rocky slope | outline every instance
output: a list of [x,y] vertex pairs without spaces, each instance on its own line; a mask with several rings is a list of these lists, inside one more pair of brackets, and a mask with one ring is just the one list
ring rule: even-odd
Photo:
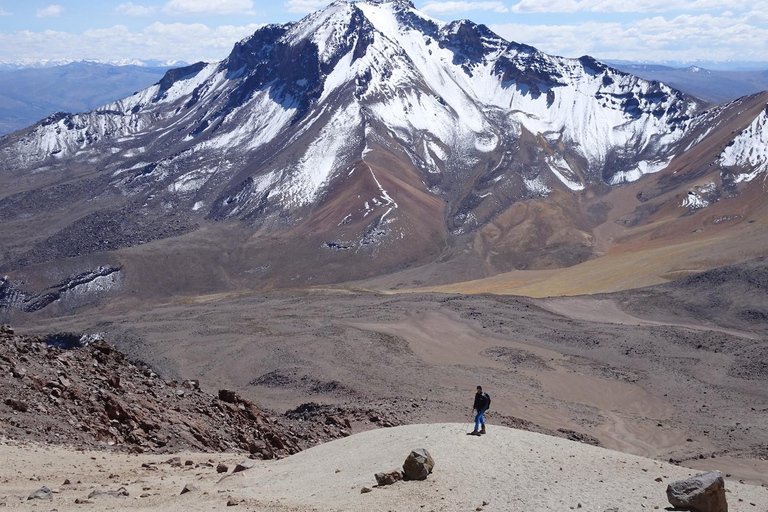
[[[597,228],[617,222],[626,228],[662,219],[680,224],[686,215],[722,199],[738,199],[763,171],[762,157],[751,152],[762,144],[764,125],[758,117],[768,100],[758,95],[704,111],[705,103],[667,86],[615,70],[591,58],[569,59],[547,55],[527,45],[505,41],[484,26],[465,21],[442,23],[424,16],[407,0],[352,2],[340,0],[296,23],[266,26],[236,45],[225,61],[170,70],[157,85],[83,115],[59,113],[0,141],[2,269],[16,273],[15,285],[34,295],[53,283],[41,273],[53,266],[60,281],[104,265],[124,266],[133,281],[124,288],[151,294],[169,293],[145,262],[152,261],[158,275],[170,275],[178,291],[336,282],[378,275],[434,261],[459,259],[469,244],[471,273],[478,277],[518,268],[556,268],[577,264],[602,254],[617,241]],[[620,191],[629,183],[648,188],[628,202]],[[635,211],[620,211],[635,201]]]
[[215,397],[201,390],[197,381],[167,382],[142,363],[131,363],[109,343],[68,334],[51,335],[43,338],[16,336],[8,326],[1,326],[0,336],[0,435],[13,439],[63,444],[80,448],[162,453],[192,450],[214,452],[248,451],[254,458],[281,458],[321,442],[351,434],[352,423],[391,426],[398,423],[394,416],[378,411],[305,404],[281,417],[262,409],[233,391],[220,390]]

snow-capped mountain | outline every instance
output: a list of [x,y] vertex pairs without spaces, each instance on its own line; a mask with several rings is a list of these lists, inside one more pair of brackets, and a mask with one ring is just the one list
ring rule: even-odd
[[[78,193],[56,195],[56,205],[83,214],[56,227],[69,235],[42,239],[39,244],[64,243],[76,233],[107,231],[106,240],[54,254],[71,256],[116,249],[191,231],[229,219],[239,219],[263,233],[290,233],[330,259],[376,255],[383,266],[362,272],[367,275],[432,258],[456,237],[478,232],[523,202],[551,198],[563,218],[571,215],[562,198],[575,203],[667,169],[676,158],[707,141],[712,127],[736,110],[736,106],[704,111],[705,103],[667,86],[615,70],[591,58],[569,59],[551,56],[523,44],[505,41],[486,27],[464,20],[445,24],[423,15],[408,0],[339,1],[295,23],[265,26],[235,46],[228,59],[171,70],[158,83],[131,96],[84,114],[55,114],[26,130],[0,140],[2,175],[17,184],[0,204],[0,216],[16,214],[32,192],[51,198],[51,183],[76,189]],[[551,238],[534,251],[546,265],[572,264],[592,256],[590,226],[599,215],[553,243]],[[764,123],[742,133],[744,139],[722,153],[722,165],[744,166],[761,173],[749,148]],[[137,220],[134,234],[114,235],[114,218],[93,217],[100,206]],[[51,252],[36,246],[6,258],[5,267],[51,260]],[[148,220],[172,217],[184,228],[162,233]],[[37,184],[18,184],[23,175]],[[562,251],[562,246],[579,246],[577,251]]]
[[[129,194],[140,192],[132,184],[139,168],[144,190],[158,186],[188,197],[204,187],[213,175],[240,174],[250,160],[258,160],[258,167],[241,181],[221,190],[215,201],[193,201],[217,218],[248,215],[266,206],[288,209],[315,203],[324,190],[347,167],[377,148],[404,152],[434,194],[450,195],[452,186],[483,167],[489,175],[499,170],[500,186],[518,187],[512,196],[543,194],[560,185],[578,192],[591,181],[620,184],[660,170],[668,164],[672,147],[684,134],[688,121],[702,104],[666,86],[612,70],[590,58],[572,60],[548,56],[530,47],[505,41],[484,27],[465,21],[444,24],[426,17],[405,0],[386,2],[337,2],[295,24],[265,27],[238,44],[224,62],[191,66],[172,72],[151,88],[87,114],[51,116],[7,148],[8,160],[16,165],[53,164],[74,158],[109,159],[115,186]],[[527,165],[513,173],[507,172],[524,138],[531,137]],[[149,163],[157,164],[151,184],[142,169]],[[183,175],[172,168],[189,168],[188,160],[202,162]]]

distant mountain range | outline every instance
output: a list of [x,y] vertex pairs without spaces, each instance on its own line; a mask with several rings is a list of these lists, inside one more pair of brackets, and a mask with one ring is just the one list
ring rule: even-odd
[[158,81],[170,66],[149,66],[147,62],[127,64],[104,63],[81,61],[49,66],[37,65],[10,65],[0,66],[0,135],[24,128],[57,111],[84,112],[129,95]]
[[189,64],[183,61],[175,60],[135,59],[122,59],[102,60],[88,59],[84,60],[66,59],[44,59],[42,60],[26,60],[10,62],[4,61],[0,61],[0,72],[3,71],[23,69],[37,69],[64,66],[70,64],[98,64],[114,66],[164,67],[162,68],[179,67]]
[[768,93],[752,95],[715,107],[672,87],[615,69],[590,57],[572,59],[548,55],[528,45],[506,41],[486,27],[466,20],[444,23],[427,17],[406,0],[372,0],[353,2],[338,1],[296,23],[265,26],[235,45],[227,59],[169,70],[154,86],[82,114],[55,113],[30,127],[0,138],[0,271],[8,273],[3,300],[29,310],[84,294],[120,289],[134,298],[248,288],[329,285],[429,266],[428,280],[465,280],[514,271],[552,271],[617,257],[630,277],[651,265],[636,252],[662,249],[665,269],[688,271],[765,253],[768,215],[763,185],[768,174]]
[[[646,79],[659,81],[712,103],[721,103],[751,94],[768,90],[768,63],[764,63],[764,67],[759,69],[752,69],[746,66],[742,69],[717,69],[705,68],[700,66],[674,67],[656,64],[635,63],[623,61],[613,62],[608,63],[618,69],[641,77]],[[716,63],[708,63],[714,66]]]
[[732,60],[718,61],[695,60],[693,61],[676,61],[672,60],[662,61],[636,61],[624,60],[606,59],[605,62],[618,67],[629,65],[654,66],[658,66],[682,69],[695,67],[717,71],[759,71],[768,70],[768,61],[736,61]]

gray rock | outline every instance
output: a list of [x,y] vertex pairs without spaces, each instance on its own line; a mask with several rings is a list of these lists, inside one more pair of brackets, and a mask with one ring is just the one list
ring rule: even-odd
[[403,466],[404,478],[407,480],[425,480],[430,473],[432,472],[435,465],[435,461],[426,449],[422,448],[411,451]]
[[226,464],[222,463],[219,463],[216,468],[217,473],[224,473],[228,472],[229,468]]
[[33,493],[29,495],[28,500],[41,499],[52,500],[53,496],[52,492],[48,487],[43,486],[43,487],[39,489]]
[[5,400],[5,404],[9,406],[16,411],[24,413],[28,411],[29,408],[27,403],[21,400],[13,399],[14,398],[9,398]]
[[114,490],[103,490],[101,489],[93,490],[88,496],[89,499],[101,496],[111,496],[117,498],[121,498],[129,496],[129,492],[123,487],[118,488],[120,489]]
[[385,473],[383,472],[375,474],[375,478],[379,486],[391,485],[399,481],[403,480],[403,472],[399,470],[395,470]]
[[180,494],[182,495],[188,493],[192,492],[196,492],[199,490],[197,486],[195,484],[189,483],[185,485]]
[[236,473],[244,471],[251,468],[255,467],[255,463],[251,460],[244,460],[236,465],[232,473]]
[[670,503],[673,507],[700,512],[728,512],[725,490],[724,480],[719,470],[706,473],[697,475],[686,480],[677,481],[670,483],[667,489],[667,496]]
[[362,487],[360,492],[362,493],[360,494],[364,494],[372,492],[372,489],[368,487]]

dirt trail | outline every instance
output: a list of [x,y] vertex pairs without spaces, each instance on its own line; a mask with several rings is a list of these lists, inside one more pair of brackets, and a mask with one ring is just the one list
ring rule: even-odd
[[537,301],[539,306],[549,311],[575,320],[626,325],[671,326],[703,331],[709,331],[720,332],[744,339],[757,340],[763,339],[758,334],[691,322],[675,322],[640,318],[632,315],[620,309],[614,301],[609,299],[594,299],[586,297],[568,297],[566,298],[546,299]]

